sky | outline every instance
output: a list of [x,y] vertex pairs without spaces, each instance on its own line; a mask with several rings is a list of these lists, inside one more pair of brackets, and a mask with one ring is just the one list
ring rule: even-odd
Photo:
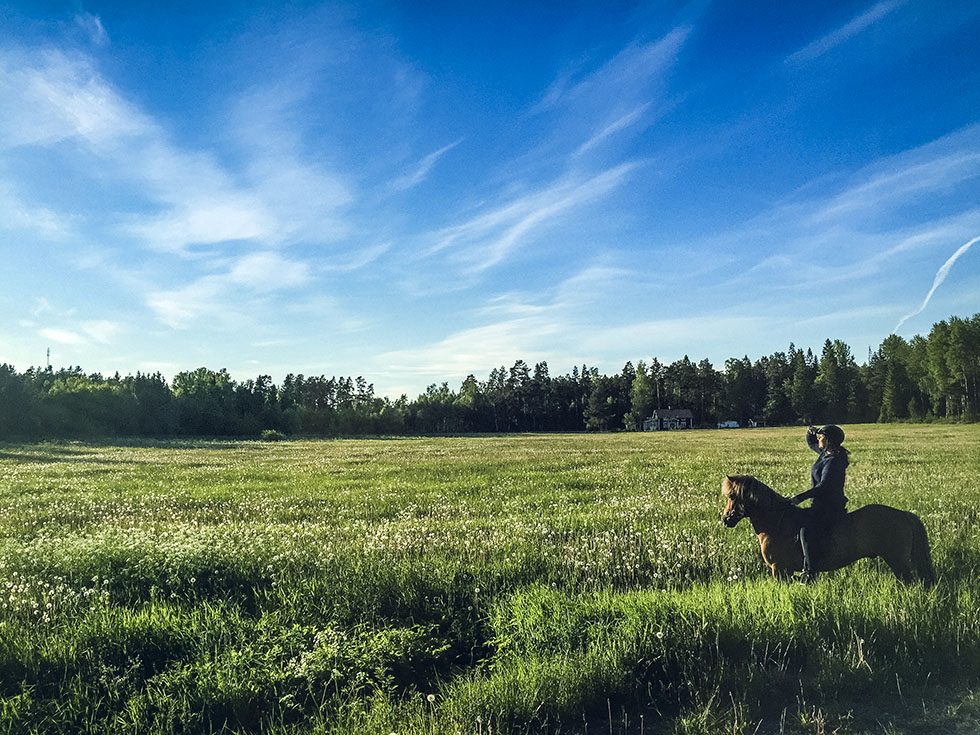
[[13,3],[0,2],[0,360],[20,369],[50,363],[104,374],[226,368],[240,381],[260,374],[363,375],[381,395],[418,394],[430,384],[486,376],[493,367],[546,360],[555,375],[585,363],[609,374],[639,360],[757,358],[794,344],[819,350],[825,339],[843,339],[862,363],[887,335],[926,333],[937,320],[980,313],[980,4],[972,0],[851,2],[355,3]]

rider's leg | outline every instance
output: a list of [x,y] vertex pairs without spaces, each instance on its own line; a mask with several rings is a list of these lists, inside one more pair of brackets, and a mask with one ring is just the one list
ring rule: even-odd
[[813,531],[806,526],[803,526],[800,531],[799,536],[803,557],[803,581],[812,581],[815,577],[812,565],[812,552],[811,545],[812,539],[810,535]]

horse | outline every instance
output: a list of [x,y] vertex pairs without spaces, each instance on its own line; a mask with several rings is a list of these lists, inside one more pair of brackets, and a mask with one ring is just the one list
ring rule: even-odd
[[[936,583],[926,530],[920,518],[913,513],[880,504],[871,504],[846,514],[834,525],[818,548],[813,572],[832,571],[849,565],[861,558],[882,558],[900,581],[909,584],[919,580],[928,588]],[[727,501],[721,519],[725,526],[733,529],[742,518],[749,518],[759,540],[762,557],[775,579],[786,579],[803,568],[802,551],[797,538],[804,512],[757,478],[749,475],[725,476],[722,485],[722,492]]]

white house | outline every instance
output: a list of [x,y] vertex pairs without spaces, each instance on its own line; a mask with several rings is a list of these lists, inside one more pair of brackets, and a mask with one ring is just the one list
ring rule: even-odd
[[676,429],[689,429],[693,427],[693,413],[688,409],[655,409],[651,416],[643,421],[643,431],[675,430]]

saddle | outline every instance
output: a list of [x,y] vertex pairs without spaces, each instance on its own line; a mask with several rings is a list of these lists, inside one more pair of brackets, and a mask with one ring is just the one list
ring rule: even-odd
[[813,513],[811,508],[795,508],[787,522],[794,524],[793,536],[796,543],[800,543],[800,532],[804,525],[812,531],[808,536],[809,547],[812,553],[817,556],[822,555],[824,549],[831,536],[833,529],[847,514],[846,509],[841,509],[841,513],[832,515]]

